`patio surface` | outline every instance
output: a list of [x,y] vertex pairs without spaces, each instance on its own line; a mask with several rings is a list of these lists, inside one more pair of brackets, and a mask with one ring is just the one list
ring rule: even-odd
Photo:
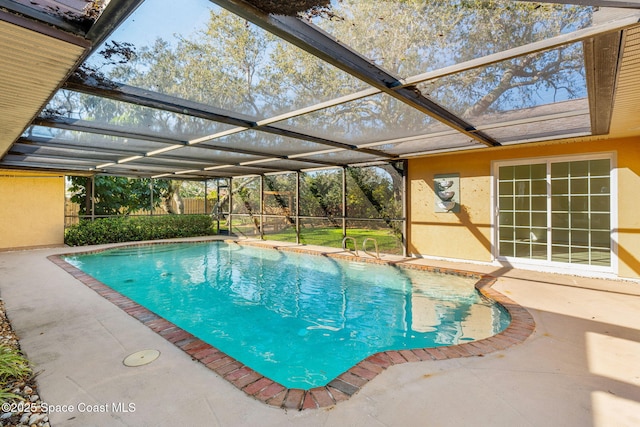
[[[502,267],[419,260],[413,262],[496,275],[498,279],[493,288],[525,307],[536,320],[536,330],[524,343],[479,357],[408,363],[389,367],[347,401],[325,409],[290,411],[271,407],[248,396],[129,315],[69,275],[46,258],[51,254],[81,252],[89,249],[61,247],[0,253],[0,294],[22,347],[37,372],[40,397],[49,405],[69,405],[75,411],[50,413],[52,426],[285,426],[469,426],[640,426],[640,284],[533,272]],[[158,349],[162,354],[156,361],[138,368],[125,367],[121,361],[128,355],[143,349]]]

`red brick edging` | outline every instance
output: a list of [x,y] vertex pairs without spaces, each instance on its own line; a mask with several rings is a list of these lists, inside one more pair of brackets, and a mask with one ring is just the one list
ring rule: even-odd
[[[369,356],[324,386],[308,390],[288,388],[262,375],[214,347],[168,321],[66,262],[63,257],[77,254],[52,255],[47,258],[78,280],[175,345],[247,394],[269,405],[289,409],[307,409],[328,407],[348,399],[355,394],[366,384],[390,366],[410,362],[479,356],[510,347],[527,339],[535,330],[535,322],[528,311],[491,287],[497,279],[492,276],[462,271],[406,263],[402,261],[393,263],[371,258],[357,257],[358,261],[389,264],[413,269],[471,277],[479,279],[475,286],[485,296],[501,304],[511,315],[511,323],[504,331],[484,339],[453,346],[381,352]],[[320,253],[299,248],[267,246],[270,248],[340,258],[355,259],[352,255]],[[267,247],[258,243],[234,242],[241,244],[248,244]],[[107,248],[83,253],[99,252],[112,248]],[[147,243],[127,246],[142,246]]]

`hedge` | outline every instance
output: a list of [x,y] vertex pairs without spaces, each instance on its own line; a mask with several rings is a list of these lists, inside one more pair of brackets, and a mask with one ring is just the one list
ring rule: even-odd
[[209,215],[168,215],[164,216],[118,217],[96,219],[92,221],[88,220],[83,220],[79,223],[68,228],[65,232],[65,244],[72,246],[78,246],[135,241],[165,239],[171,238],[204,236],[216,234],[213,221]]

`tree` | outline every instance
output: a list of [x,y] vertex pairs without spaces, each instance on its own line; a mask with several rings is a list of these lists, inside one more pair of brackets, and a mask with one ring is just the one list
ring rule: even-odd
[[[99,216],[108,215],[128,215],[137,211],[149,211],[160,205],[162,197],[166,194],[171,182],[165,180],[155,180],[153,187],[153,207],[151,201],[150,179],[134,179],[122,177],[106,176],[95,176],[93,188],[95,188],[94,199],[94,213]],[[90,215],[92,206],[91,199],[91,177],[74,176],[70,177],[71,183],[69,191],[73,193],[71,201],[79,205],[79,215]]]

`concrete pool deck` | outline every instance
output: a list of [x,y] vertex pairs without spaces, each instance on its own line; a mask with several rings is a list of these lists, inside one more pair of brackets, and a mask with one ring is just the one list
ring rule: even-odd
[[[49,405],[69,405],[49,415],[53,426],[158,426],[169,425],[272,426],[289,425],[312,426],[415,426],[420,425],[453,426],[481,425],[502,426],[640,426],[640,283],[583,278],[511,269],[502,267],[417,260],[411,262],[496,275],[498,279],[493,288],[525,307],[536,320],[536,331],[523,343],[479,357],[426,361],[390,366],[348,400],[328,408],[300,411],[273,408],[250,397],[132,317],[85,286],[46,258],[50,255],[84,251],[88,249],[62,247],[0,253],[0,294],[23,349],[37,371],[40,397]],[[125,356],[143,349],[158,349],[162,355],[153,363],[135,368],[123,366]],[[62,412],[72,407],[75,412]]]

